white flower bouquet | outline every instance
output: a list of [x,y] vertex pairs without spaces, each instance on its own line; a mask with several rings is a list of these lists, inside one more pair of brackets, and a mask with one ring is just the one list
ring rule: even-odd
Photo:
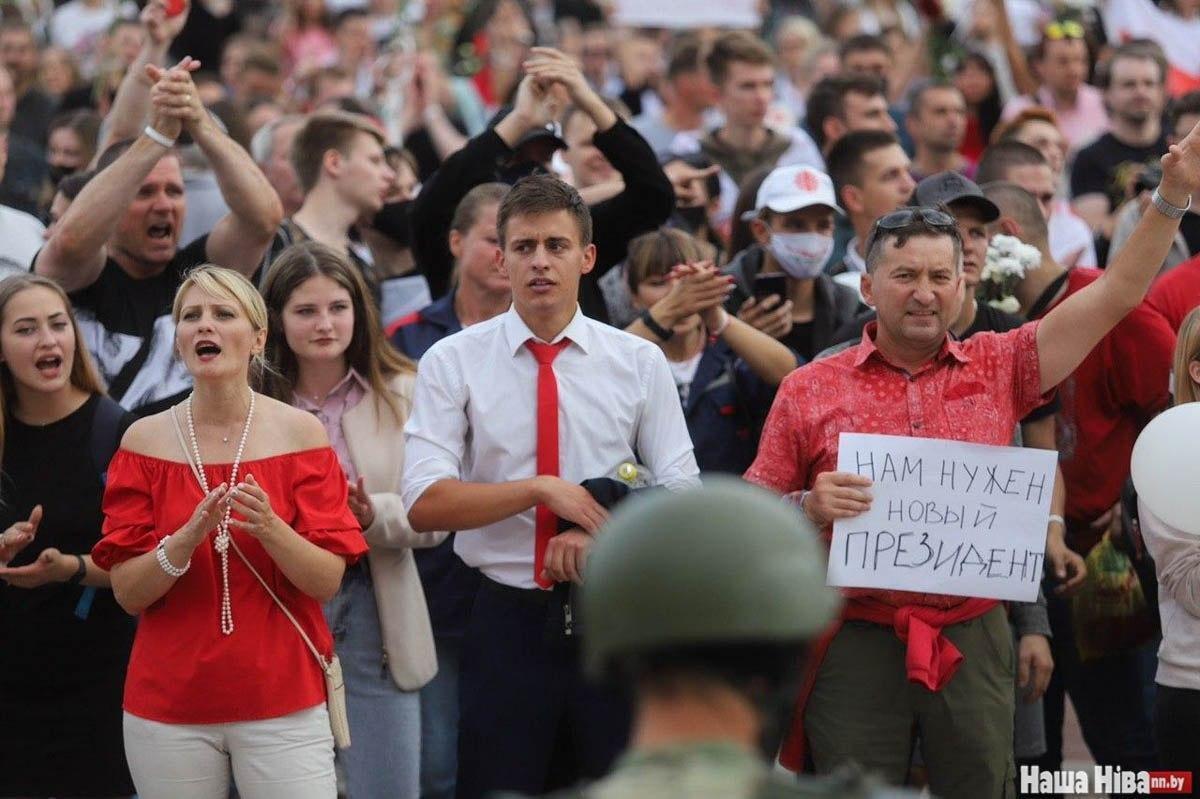
[[1029,271],[1039,268],[1041,264],[1041,252],[1035,247],[1024,243],[1015,237],[999,234],[992,237],[989,243],[978,289],[977,296],[979,300],[1008,313],[1018,313],[1020,305],[1014,294],[1016,285]]

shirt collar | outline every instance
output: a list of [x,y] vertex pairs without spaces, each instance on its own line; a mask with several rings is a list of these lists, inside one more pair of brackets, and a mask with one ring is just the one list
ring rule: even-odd
[[344,400],[350,393],[355,385],[365,393],[370,392],[370,384],[351,366],[346,375],[329,391],[323,403],[318,403],[309,398],[294,392],[300,406],[307,410],[319,410],[335,400]]
[[[511,354],[515,356],[530,339],[540,340],[529,328],[512,305],[505,313],[502,322],[506,343]],[[589,348],[591,331],[588,326],[588,321],[577,304],[575,313],[568,325],[551,341],[546,343],[556,343],[564,338],[568,338],[586,354]]]
[[846,250],[843,257],[843,261],[848,271],[862,274],[866,272],[866,263],[862,256],[859,255],[858,248],[859,239],[856,235],[849,240],[846,246]]
[[[890,366],[894,366],[878,349],[875,343],[875,338],[878,327],[878,322],[873,320],[864,327],[863,336],[853,361],[854,367],[858,368],[864,365],[873,354],[877,355],[880,360]],[[969,363],[971,359],[964,351],[960,342],[953,339],[948,332],[935,361],[939,361],[951,358],[961,363]],[[927,365],[918,371],[923,371]]]

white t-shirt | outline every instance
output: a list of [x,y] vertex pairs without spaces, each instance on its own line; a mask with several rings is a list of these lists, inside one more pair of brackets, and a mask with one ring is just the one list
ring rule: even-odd
[[94,68],[100,42],[118,15],[118,3],[113,0],[105,0],[94,7],[86,5],[80,0],[71,0],[54,11],[49,24],[49,35],[52,45],[69,50],[73,53],[86,73],[91,74]]
[[44,226],[36,217],[19,210],[0,205],[0,276],[11,270],[28,271],[35,255],[44,243]]
[[694,356],[684,361],[672,361],[668,359],[668,363],[678,391],[680,396],[681,403],[686,405],[690,392],[691,385],[694,381],[703,353],[703,349]]
[[1098,262],[1091,230],[1085,221],[1073,212],[1066,200],[1056,200],[1048,224],[1049,245],[1052,256],[1068,268],[1076,266],[1096,268]]

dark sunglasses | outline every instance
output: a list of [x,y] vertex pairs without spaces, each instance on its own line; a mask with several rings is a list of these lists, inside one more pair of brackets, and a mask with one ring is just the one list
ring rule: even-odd
[[1043,31],[1046,40],[1085,39],[1085,31],[1083,27],[1079,22],[1072,20],[1060,20],[1047,24]]
[[957,227],[954,219],[948,214],[938,209],[926,207],[906,207],[885,215],[876,220],[867,241],[867,252],[871,249],[876,241],[883,232],[891,232],[907,228],[918,219],[929,227],[942,228],[956,231]]
[[877,229],[890,231],[904,228],[910,225],[918,218],[927,225],[938,227],[956,227],[955,220],[948,214],[938,209],[925,207],[908,207],[896,211],[879,218],[874,224]]

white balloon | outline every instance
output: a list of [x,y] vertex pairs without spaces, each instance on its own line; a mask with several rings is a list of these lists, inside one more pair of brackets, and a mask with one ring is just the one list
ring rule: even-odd
[[1131,475],[1140,500],[1160,519],[1169,526],[1194,535],[1200,535],[1200,466],[1196,455],[1200,448],[1200,401],[1170,408],[1149,423],[1138,438],[1132,452]]

